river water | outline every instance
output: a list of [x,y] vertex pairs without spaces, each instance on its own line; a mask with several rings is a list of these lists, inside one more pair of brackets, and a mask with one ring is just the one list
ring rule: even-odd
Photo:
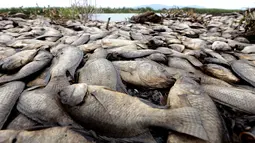
[[123,21],[127,20],[127,19],[132,17],[132,16],[136,14],[134,13],[113,13],[115,14],[109,13],[105,13],[101,14],[97,14],[93,15],[92,19],[94,20],[107,21],[109,17],[111,17],[111,21],[116,21],[114,22],[119,21]]

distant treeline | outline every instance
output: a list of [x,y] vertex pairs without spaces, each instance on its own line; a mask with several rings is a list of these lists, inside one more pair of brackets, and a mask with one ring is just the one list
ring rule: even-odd
[[[45,12],[53,11],[57,13],[57,12],[62,11],[67,11],[72,8],[70,7],[63,8],[59,7],[49,7],[45,8],[41,7],[33,7],[25,8],[22,7],[18,8],[4,8],[0,9],[0,13],[7,13],[12,14],[20,12],[27,14],[45,14]],[[96,11],[99,13],[140,13],[148,11],[153,11],[157,13],[162,13],[166,12],[167,9],[155,10],[149,7],[141,8],[129,8],[125,7],[121,8],[109,8],[111,7],[103,8],[97,8],[93,7],[93,9],[97,9]],[[202,14],[206,13],[209,14],[213,14],[218,15],[218,14],[235,12],[239,12],[242,10],[238,10],[220,9],[214,9],[196,8],[190,8],[186,7],[188,8],[180,8],[181,9],[179,10],[188,11],[193,10],[193,12]],[[179,8],[173,8],[175,9],[179,9]]]

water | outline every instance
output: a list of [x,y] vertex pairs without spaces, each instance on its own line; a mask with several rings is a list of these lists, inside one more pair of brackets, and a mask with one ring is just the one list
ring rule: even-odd
[[109,17],[111,17],[111,21],[116,21],[114,22],[119,21],[125,21],[129,18],[130,18],[134,15],[136,14],[134,13],[113,13],[115,14],[109,13],[106,13],[102,14],[95,14],[92,19],[94,20],[107,21]]

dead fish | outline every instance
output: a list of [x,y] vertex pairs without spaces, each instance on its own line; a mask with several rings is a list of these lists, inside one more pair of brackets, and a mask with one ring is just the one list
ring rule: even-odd
[[90,42],[95,41],[101,39],[105,37],[111,33],[111,31],[102,31],[102,32],[90,35]]
[[182,40],[183,46],[184,44],[187,48],[195,50],[198,49],[205,48],[207,46],[205,41],[201,39],[195,38],[188,38],[184,36],[183,38],[182,36]]
[[124,85],[118,72],[115,68],[111,62],[106,59],[107,54],[106,50],[102,49],[96,49],[92,55],[89,58],[85,65],[79,71],[79,83],[85,83],[91,85],[98,85],[107,87],[113,90],[119,91],[120,92],[127,93],[127,91]]
[[10,82],[1,86],[0,87],[0,129],[2,128],[8,117],[11,112],[12,109],[20,95],[23,90],[25,86],[26,85],[22,82],[17,81],[13,82]]
[[74,80],[75,72],[77,68],[81,62],[83,58],[83,52],[79,49],[75,47],[67,47],[65,48],[64,48],[60,51],[58,53],[54,59],[55,59],[55,61],[51,68],[50,74],[51,76],[51,78],[48,84],[45,88],[48,90],[52,90],[58,92],[59,89],[65,87],[63,86],[69,85],[69,83],[67,77],[68,76],[70,76],[72,80],[73,78]]
[[74,43],[73,41],[71,45],[74,46],[78,46],[84,44],[86,44],[90,39],[90,35],[85,33],[86,34],[82,34],[79,38],[75,39]]
[[180,53],[184,51],[185,47],[184,45],[178,44],[173,44],[169,45],[169,47],[176,51],[180,52]]
[[19,69],[28,63],[32,61],[36,54],[37,54],[38,50],[32,49],[34,50],[26,50],[18,52],[15,54],[2,60],[0,60],[0,70],[5,71],[13,71]]
[[16,117],[8,124],[7,129],[19,130],[31,128],[37,125],[38,125],[38,123],[30,119],[24,115],[22,114],[20,114]]
[[68,113],[75,119],[88,129],[91,129],[95,131],[99,134],[111,137],[116,137],[120,138],[125,137],[133,137],[147,132],[149,127],[153,127],[153,126],[165,128],[200,138],[206,140],[208,139],[202,126],[200,118],[196,110],[190,107],[170,110],[153,108],[139,100],[137,97],[133,97],[119,92],[113,91],[104,87],[100,86],[92,86],[83,83],[81,84],[74,84],[69,86],[61,91],[59,95],[62,103],[66,105]]
[[248,46],[244,47],[244,48],[241,52],[246,54],[255,53],[255,45],[250,45],[252,46]]
[[[102,47],[104,48],[108,47],[109,48],[119,47],[129,45],[135,44],[139,44],[139,42],[137,41],[126,40],[116,39],[102,39],[101,42]],[[146,49],[145,47],[144,49]]]
[[57,37],[57,39],[63,36],[62,35],[58,30],[57,30],[53,28],[49,27],[44,27],[45,31],[45,33],[35,38],[36,39],[44,39],[48,37]]
[[227,60],[228,63],[230,63],[235,60],[237,60],[236,57],[235,57],[231,54],[225,53],[221,53],[222,57]]
[[207,57],[203,59],[204,63],[213,64],[223,65],[227,67],[229,67],[229,63],[225,61],[223,61],[219,59],[210,57]]
[[230,70],[222,66],[215,64],[208,64],[204,66],[204,68],[205,72],[206,72],[224,81],[231,83],[236,83],[240,81],[240,79],[233,74]]
[[228,51],[232,49],[227,43],[220,41],[215,41],[212,45],[212,49],[216,51]]
[[78,46],[79,49],[85,53],[94,51],[94,50],[98,48],[102,48],[101,41],[96,41],[82,45]]
[[200,72],[200,71],[194,68],[186,59],[175,57],[169,57],[168,60],[168,66],[171,67],[185,70],[191,72],[195,73]]
[[202,49],[205,53],[211,55],[211,56],[216,58],[224,63],[228,63],[226,59],[225,59],[218,53],[217,53],[214,51],[213,50],[204,48],[205,49]]
[[214,85],[204,85],[202,86],[205,92],[215,101],[219,103],[232,108],[236,110],[252,114],[255,114],[255,92],[250,90],[243,89],[232,87],[225,87]]
[[139,58],[143,57],[156,53],[160,52],[155,50],[149,49],[144,49],[142,50],[123,50],[120,52],[113,52],[113,54],[115,54],[121,57],[129,59]]
[[45,41],[33,39],[24,39],[22,40],[17,40],[9,44],[7,44],[7,46],[15,48],[22,48],[23,50],[26,49],[37,49],[44,46],[52,47],[53,46],[57,44],[55,42]]
[[15,54],[16,52],[13,48],[5,47],[0,47],[0,60],[4,59],[10,56]]
[[[203,126],[208,137],[210,143],[220,143],[222,139],[222,126],[220,117],[218,113],[218,111],[214,103],[210,97],[206,94],[200,86],[194,79],[187,77],[181,77],[176,81],[174,85],[170,90],[168,95],[168,99],[167,101],[171,108],[171,109],[185,107],[192,107],[198,110],[200,114]],[[180,143],[181,143],[183,138],[187,138],[187,142],[195,142],[193,143],[201,142],[205,143],[204,142],[203,140],[197,139],[195,140],[194,138],[188,137],[185,135],[177,134],[173,133],[173,135],[169,135],[168,139],[168,143],[176,142],[177,139]],[[188,140],[188,138],[191,138],[191,140]]]
[[17,106],[18,111],[33,120],[44,125],[57,125],[66,126],[70,125],[74,126],[79,127],[70,117],[63,109],[63,108],[58,99],[56,99],[55,93],[44,89],[38,88],[39,89],[34,88],[36,89],[29,89],[23,92],[20,97],[18,101]]
[[90,141],[82,136],[78,133],[70,129],[70,127],[52,127],[54,128],[50,128],[25,131],[27,130],[1,130],[0,133],[0,142],[11,143],[15,142],[19,143],[23,142],[30,143],[34,142],[47,143],[55,143],[59,142],[64,143],[91,143],[94,141]]
[[161,65],[151,61],[146,60],[148,61],[117,61],[113,62],[113,65],[116,67],[120,74],[122,79],[123,80],[128,83],[135,85],[147,87],[152,88],[167,88],[172,84],[173,84],[175,80],[171,77],[168,73]]
[[156,53],[152,54],[148,55],[150,56],[144,57],[148,59],[156,62],[167,63],[167,58],[168,60],[167,56],[161,53]]
[[238,60],[244,60],[255,61],[255,54],[245,54],[234,52],[236,53],[232,53],[240,59]]
[[37,86],[44,87],[47,85],[50,80],[50,72],[51,68],[49,67],[45,69],[46,70],[41,71],[41,73],[33,79],[32,79],[28,82],[26,86],[29,87]]
[[236,60],[231,63],[231,67],[236,74],[244,80],[251,84],[251,85],[255,86],[255,77],[254,73],[255,71],[255,67],[254,63],[248,62],[250,61],[242,60]]
[[7,74],[0,77],[0,84],[1,84],[12,81],[17,80],[19,80],[29,76],[39,71],[45,67],[50,63],[52,59],[52,55],[48,52],[43,50],[40,50],[34,58],[32,62],[29,63],[24,66],[16,73],[11,75],[7,75]]

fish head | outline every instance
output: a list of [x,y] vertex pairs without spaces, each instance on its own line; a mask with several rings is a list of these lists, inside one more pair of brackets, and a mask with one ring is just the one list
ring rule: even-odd
[[98,48],[94,50],[94,53],[89,56],[89,59],[93,59],[106,58],[108,54],[108,52],[104,49],[102,48]]
[[61,90],[60,89],[59,96],[59,97],[62,103],[68,105],[73,106],[77,106],[77,105],[82,103],[84,99],[85,95],[86,96],[88,88],[88,85],[85,83],[78,83],[80,84],[75,84],[68,86],[65,88]]
[[200,79],[195,77],[191,77],[183,76],[181,77],[177,80],[175,84],[179,84],[181,89],[183,90],[181,91],[185,93],[183,94],[193,94],[197,95],[201,94],[201,88],[198,82],[199,82]]
[[52,54],[47,51],[43,50],[40,50],[37,54],[34,59],[34,61],[48,61],[52,59],[53,58]]

